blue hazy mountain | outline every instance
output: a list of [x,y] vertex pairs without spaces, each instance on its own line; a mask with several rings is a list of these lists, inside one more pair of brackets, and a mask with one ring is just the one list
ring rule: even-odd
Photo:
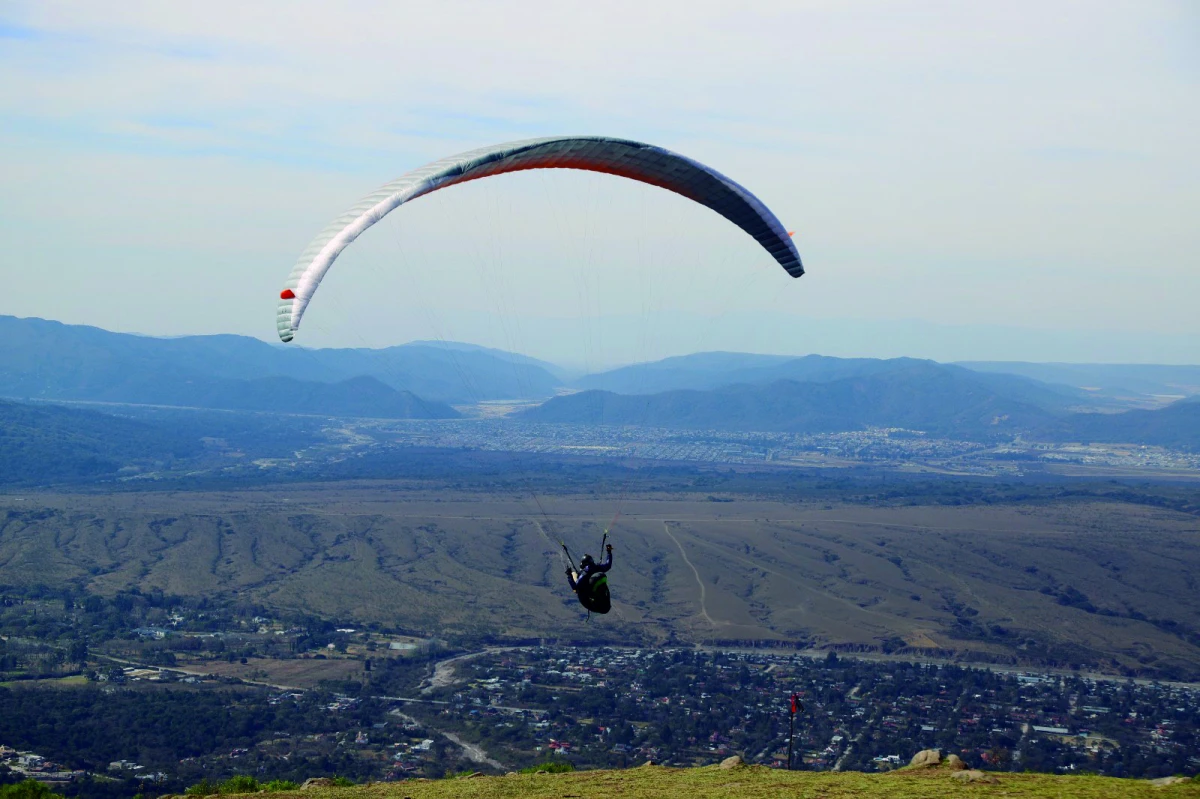
[[[248,337],[227,335],[162,338],[116,333],[92,327],[67,325],[51,321],[0,316],[0,397],[152,403],[160,401],[163,394],[177,393],[180,385],[205,385],[204,396],[216,396],[219,389],[233,389],[229,382],[279,378],[302,382],[335,383],[368,376],[400,392],[409,392],[427,402],[473,402],[492,399],[539,398],[551,395],[560,381],[535,361],[494,351],[425,343],[379,349],[307,349],[276,346]],[[239,391],[246,396],[258,389],[248,385]],[[320,390],[313,388],[308,393],[318,397]],[[320,412],[341,413],[336,407]]]
[[767,382],[785,377],[804,379],[779,368],[795,361],[821,360],[838,361],[842,359],[823,359],[816,355],[806,358],[726,352],[707,352],[667,358],[657,361],[630,365],[603,372],[587,375],[572,381],[571,386],[580,389],[596,389],[622,394],[648,394],[681,389],[703,390],[741,382]]
[[[764,385],[783,380],[804,383],[826,383],[855,378],[891,375],[928,375],[967,371],[958,367],[912,358],[879,359],[859,358],[837,358],[814,355],[799,357],[713,352],[668,358],[659,361],[628,366],[578,379],[571,384],[574,388],[602,390],[618,394],[639,395],[681,390],[708,390],[741,384]],[[974,374],[976,381],[1002,396],[1050,409],[1065,410],[1089,403],[1091,397],[1085,390],[1065,385],[1055,385],[1018,375]]]
[[822,381],[780,380],[763,384],[735,384],[708,390],[678,390],[630,396],[596,389],[558,397],[521,414],[528,421],[586,424],[629,425],[698,430],[816,433],[850,431],[873,427],[896,427],[925,431],[933,435],[977,441],[1003,440],[1019,434],[1047,441],[1087,441],[1157,445],[1200,451],[1200,400],[1183,400],[1160,410],[1132,410],[1120,413],[1078,412],[1078,392],[1070,387],[1049,385],[1016,375],[980,373],[956,366],[909,360],[878,370],[868,366],[866,374]]
[[522,414],[530,421],[596,424],[629,424],[671,428],[768,431],[807,433],[848,431],[872,427],[903,427],[943,435],[992,438],[1048,425],[1066,414],[1063,395],[1021,378],[1010,381],[976,374],[966,369],[923,361],[906,360],[902,362],[874,362],[887,367],[848,377],[818,381],[778,380],[763,384],[737,384],[709,390],[677,390],[645,395],[625,395],[596,390],[558,397]]
[[1109,398],[1128,401],[1149,400],[1155,404],[1181,397],[1200,396],[1200,366],[1139,364],[1086,364],[1007,362],[962,362],[957,364],[982,373],[998,373],[1018,375],[1048,383],[1059,384],[1080,388],[1097,398]]
[[1200,451],[1200,399],[1190,397],[1158,410],[1132,410],[1115,414],[1073,414],[1042,433],[1046,439],[1106,443],[1132,443],[1192,451]]
[[444,352],[459,352],[482,353],[488,355],[506,363],[535,367],[545,371],[561,382],[567,380],[572,371],[555,364],[529,356],[498,349],[468,343],[439,340],[417,340],[402,346],[409,348],[422,347],[438,349]]
[[[975,364],[970,368],[915,359],[845,359],[816,356],[793,357],[736,353],[701,353],[613,370],[574,381],[582,393],[555,398],[519,418],[580,423],[643,424],[672,428],[817,432],[853,430],[871,426],[907,427],[944,435],[990,440],[1018,433],[1047,436],[1047,440],[1125,441],[1190,447],[1194,428],[1192,412],[1185,403],[1149,414],[1076,414],[1113,406],[1091,385],[1104,376],[1115,393],[1170,389],[1186,395],[1195,367],[1114,367],[1089,365]],[[227,335],[167,339],[124,334],[42,320],[0,316],[0,397],[383,418],[452,418],[458,415],[447,403],[502,399],[541,399],[561,387],[552,364],[497,350],[450,342],[419,342],[380,350],[284,348],[246,337]],[[1035,379],[1034,374],[1069,381],[1050,383]],[[1002,368],[1021,368],[1031,374],[1008,373]]]

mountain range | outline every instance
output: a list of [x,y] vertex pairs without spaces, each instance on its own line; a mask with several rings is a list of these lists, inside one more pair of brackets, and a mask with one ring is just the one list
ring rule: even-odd
[[[936,363],[912,358],[875,359],[871,358],[836,358],[817,355],[785,356],[722,352],[704,352],[631,365],[575,379],[568,384],[578,390],[598,389],[621,394],[650,394],[676,390],[709,390],[736,384],[765,384],[781,380],[824,382],[901,370],[918,363]],[[1136,407],[1161,407],[1175,399],[1200,394],[1200,367],[1128,364],[1046,364],[1011,362],[963,362],[955,365],[993,379],[995,386],[1011,384],[1015,378],[1024,378],[1026,387],[1036,387],[1044,394],[1038,402],[1051,402],[1048,392],[1059,395],[1058,405],[1079,410],[1118,410]]]
[[[814,433],[889,427],[922,430],[932,435],[986,441],[1025,436],[1041,440],[1145,443],[1200,450],[1200,402],[1185,400],[1161,409],[1163,391],[1200,395],[1200,368],[1050,364],[946,364],[911,358],[882,359],[701,353],[630,366],[573,379],[551,364],[521,355],[454,342],[418,342],[379,350],[287,348],[233,335],[153,338],[43,320],[0,316],[0,398],[63,401],[391,419],[454,419],[462,414],[450,405],[509,399],[544,402],[517,415],[521,420],[551,423],[642,425],[667,428]],[[1156,410],[1127,410],[1147,404]]]
[[1022,362],[962,362],[958,364],[974,371],[1022,376],[1044,382],[1076,387],[1086,392],[1096,401],[1110,400],[1138,405],[1159,405],[1180,398],[1200,395],[1200,366],[1188,365],[1035,363]]
[[746,383],[706,390],[676,390],[647,395],[625,395],[595,390],[557,397],[521,415],[530,421],[653,426],[667,428],[822,433],[862,429],[866,427],[903,427],[945,436],[994,438],[1042,427],[1066,412],[1063,395],[1021,378],[1001,382],[958,367],[906,359],[899,362],[878,361],[846,364],[846,377],[832,377],[838,365],[813,362],[830,379],[805,381],[790,379],[761,384]]
[[[308,349],[270,345],[250,337],[227,335],[160,338],[110,332],[94,327],[67,325],[53,321],[0,316],[0,396],[15,398],[178,405],[393,417],[440,418],[456,415],[445,404],[550,396],[561,381],[538,361],[485,348],[424,342],[383,349]],[[381,385],[361,383],[332,392],[320,386],[366,377]],[[350,396],[363,391],[376,399],[366,407]],[[290,405],[299,397],[307,397],[303,409]],[[381,388],[389,387],[399,396],[387,397]]]
[[806,360],[817,380],[780,379],[767,383],[744,383],[703,390],[674,390],[641,395],[592,390],[556,397],[519,415],[524,420],[548,423],[627,425],[698,430],[827,433],[878,427],[918,430],[937,436],[978,441],[1004,440],[1020,435],[1039,440],[1149,444],[1200,451],[1200,400],[1186,399],[1161,409],[1117,412],[1080,412],[1084,391],[1010,375],[976,372],[959,366],[907,359],[828,364]]

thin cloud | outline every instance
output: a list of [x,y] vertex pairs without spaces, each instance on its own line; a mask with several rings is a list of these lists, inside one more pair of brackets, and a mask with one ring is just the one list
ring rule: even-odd
[[[1197,20],[1178,4],[863,2],[409,4],[61,2],[10,3],[0,15],[0,207],[12,263],[38,265],[9,279],[0,310],[163,333],[238,331],[270,337],[269,321],[244,294],[269,296],[299,250],[325,220],[379,184],[427,161],[487,143],[552,133],[599,132],[647,140],[691,155],[743,181],[799,232],[810,275],[785,296],[795,313],[835,318],[924,319],[931,323],[1076,329],[1143,329],[1162,335],[1200,335],[1193,299],[1200,293],[1200,235],[1188,210],[1200,207],[1200,158],[1191,139],[1200,126],[1199,71],[1181,33]],[[645,204],[645,216],[680,242],[704,242],[714,254],[740,265],[740,242],[664,198],[558,177],[559,204],[581,216],[601,201]],[[487,210],[508,196],[539,197],[541,181],[461,194],[412,217],[444,239],[473,235],[492,242],[523,220]],[[521,228],[531,249],[516,275],[517,240],[506,239],[512,285],[552,285],[556,258],[571,255],[570,233]],[[345,311],[328,310],[329,342],[387,344],[410,332],[345,296]],[[472,269],[477,245],[438,248],[435,234],[405,234],[455,278],[430,278],[429,294],[451,314],[456,281]],[[512,312],[533,316],[574,301],[566,284],[561,295],[515,291]],[[592,210],[593,236],[624,257],[619,227],[638,219]],[[678,286],[670,301],[697,312],[709,303],[703,283]],[[160,295],[198,298],[162,315]],[[762,307],[784,300],[756,288],[747,296]],[[456,217],[467,209],[483,218],[466,225]],[[124,297],[119,314],[103,293]],[[404,294],[384,269],[386,290]],[[613,285],[614,317],[625,299]]]

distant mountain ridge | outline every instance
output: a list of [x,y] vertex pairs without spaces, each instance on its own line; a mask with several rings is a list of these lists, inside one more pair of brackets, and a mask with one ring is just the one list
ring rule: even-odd
[[415,340],[401,346],[410,348],[415,347],[426,347],[440,350],[446,352],[471,352],[482,353],[496,358],[503,362],[528,366],[534,366],[544,370],[559,380],[564,380],[569,371],[563,367],[553,363],[518,353],[467,343],[442,340]]
[[[195,396],[215,397],[226,391],[242,397],[264,392],[261,385],[236,386],[236,382],[276,378],[296,381],[290,388],[315,400],[323,394],[331,399],[337,394],[311,386],[301,391],[301,383],[335,384],[365,376],[386,385],[432,407],[445,403],[468,403],[491,399],[540,398],[552,395],[560,381],[532,360],[493,351],[424,344],[405,345],[381,350],[358,349],[307,350],[270,345],[253,338],[230,335],[160,338],[108,332],[102,329],[0,315],[0,397],[105,401],[196,405]],[[321,408],[310,405],[305,411],[356,416],[343,401]],[[163,399],[171,394],[191,394],[177,399]],[[445,418],[445,410],[439,410],[431,418]],[[244,401],[234,407],[259,407]],[[227,404],[206,407],[232,407]]]
[[[653,362],[628,366],[578,379],[570,383],[575,388],[604,390],[620,394],[653,394],[676,390],[710,390],[738,384],[768,384],[783,380],[807,383],[826,383],[846,379],[906,372],[922,365],[950,369],[961,368],[928,360],[909,358],[880,359],[864,358],[837,358],[815,355],[797,357],[715,352],[674,357]],[[1085,390],[1065,385],[1050,385],[1025,376],[990,374],[980,377],[1005,395],[1023,394],[1022,399],[1044,406],[1064,409],[1089,402],[1091,398]]]
[[780,367],[799,359],[783,356],[722,352],[705,352],[670,357],[656,361],[629,365],[603,372],[586,375],[571,382],[572,387],[582,389],[598,389],[624,394],[647,394],[680,389],[704,390],[739,382],[757,382],[789,376],[779,373]]
[[1134,410],[1121,413],[1072,413],[1073,392],[1024,378],[1007,375],[978,373],[958,366],[908,360],[891,368],[824,382],[781,380],[765,384],[740,384],[708,390],[677,390],[635,396],[595,390],[557,397],[519,416],[528,421],[555,423],[626,425],[682,429],[754,432],[826,433],[859,430],[869,427],[895,427],[922,431],[938,436],[985,442],[1025,435],[1040,440],[1147,444],[1200,452],[1200,401],[1184,400],[1160,410]]
[[[1143,414],[1078,414],[1080,410],[1114,410],[1132,405],[1118,394],[1172,388],[1185,395],[1200,378],[1200,367],[1075,365],[1067,364],[944,364],[912,358],[878,359],[709,352],[628,366],[570,381],[583,392],[554,398],[516,418],[589,424],[645,424],[669,428],[814,432],[858,430],[870,426],[902,427],[982,441],[1019,434],[1052,436],[1057,440],[1124,441],[1200,449],[1193,412],[1180,406]],[[460,415],[450,404],[513,399],[538,400],[553,396],[565,386],[554,365],[516,354],[455,342],[420,342],[384,349],[292,349],[233,334],[162,339],[40,320],[0,316],[0,397],[378,418],[449,419]],[[1094,377],[1109,380],[1102,392],[1084,382]],[[1071,383],[1045,383],[1033,375],[1063,378]],[[1163,403],[1143,395],[1149,408]]]
[[1061,440],[1107,443],[1131,443],[1200,452],[1200,402],[1193,398],[1179,401],[1159,410],[1132,410],[1117,414],[1073,414],[1042,433],[1048,437],[1055,437]]
[[1139,397],[1152,398],[1200,396],[1200,366],[1190,365],[1040,363],[1019,362],[959,362],[958,365],[980,372],[1018,375],[1048,383],[1061,384],[1080,388],[1097,397]]
[[[1025,395],[1043,392],[1038,386],[992,387],[988,379],[964,369],[923,361],[904,360],[871,373],[816,382],[778,380],[764,385],[740,384],[706,391],[678,390],[649,395],[621,395],[610,392],[590,391],[558,397],[521,415],[531,421],[594,424],[630,424],[669,428],[808,433],[840,432],[875,426],[917,429],[936,434],[991,438],[1049,424],[1057,418],[1056,412],[1036,403]],[[1044,392],[1057,402],[1058,394]]]

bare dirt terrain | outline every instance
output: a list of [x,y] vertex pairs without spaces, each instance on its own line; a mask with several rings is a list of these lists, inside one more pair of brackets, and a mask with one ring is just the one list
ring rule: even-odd
[[705,496],[671,494],[624,497],[614,532],[613,613],[581,628],[583,612],[565,586],[557,539],[564,538],[576,554],[596,550],[618,500],[607,496],[543,497],[544,517],[528,498],[453,491],[425,492],[397,484],[308,485],[263,490],[0,497],[0,585],[73,583],[100,594],[135,586],[183,595],[234,596],[267,605],[439,635],[588,637],[632,643],[802,642],[867,650],[906,648],[927,654],[972,653],[1003,662],[1138,668],[1169,664],[1200,668],[1200,649],[1187,638],[1200,628],[1200,519],[1190,514],[1112,500],[1066,499],[1035,504],[871,506],[755,500],[713,501]]
[[488,650],[483,651],[470,653],[453,657],[437,662],[429,679],[424,682],[421,688],[421,692],[426,694],[438,689],[452,685],[456,680],[456,668],[459,663],[484,655]]
[[203,674],[235,678],[276,685],[305,689],[316,687],[322,681],[341,681],[360,676],[362,672],[362,661],[350,659],[328,659],[320,660],[312,658],[291,659],[249,658],[245,665],[239,662],[229,663],[218,660],[207,660],[193,667],[189,664],[181,664],[181,669]]

